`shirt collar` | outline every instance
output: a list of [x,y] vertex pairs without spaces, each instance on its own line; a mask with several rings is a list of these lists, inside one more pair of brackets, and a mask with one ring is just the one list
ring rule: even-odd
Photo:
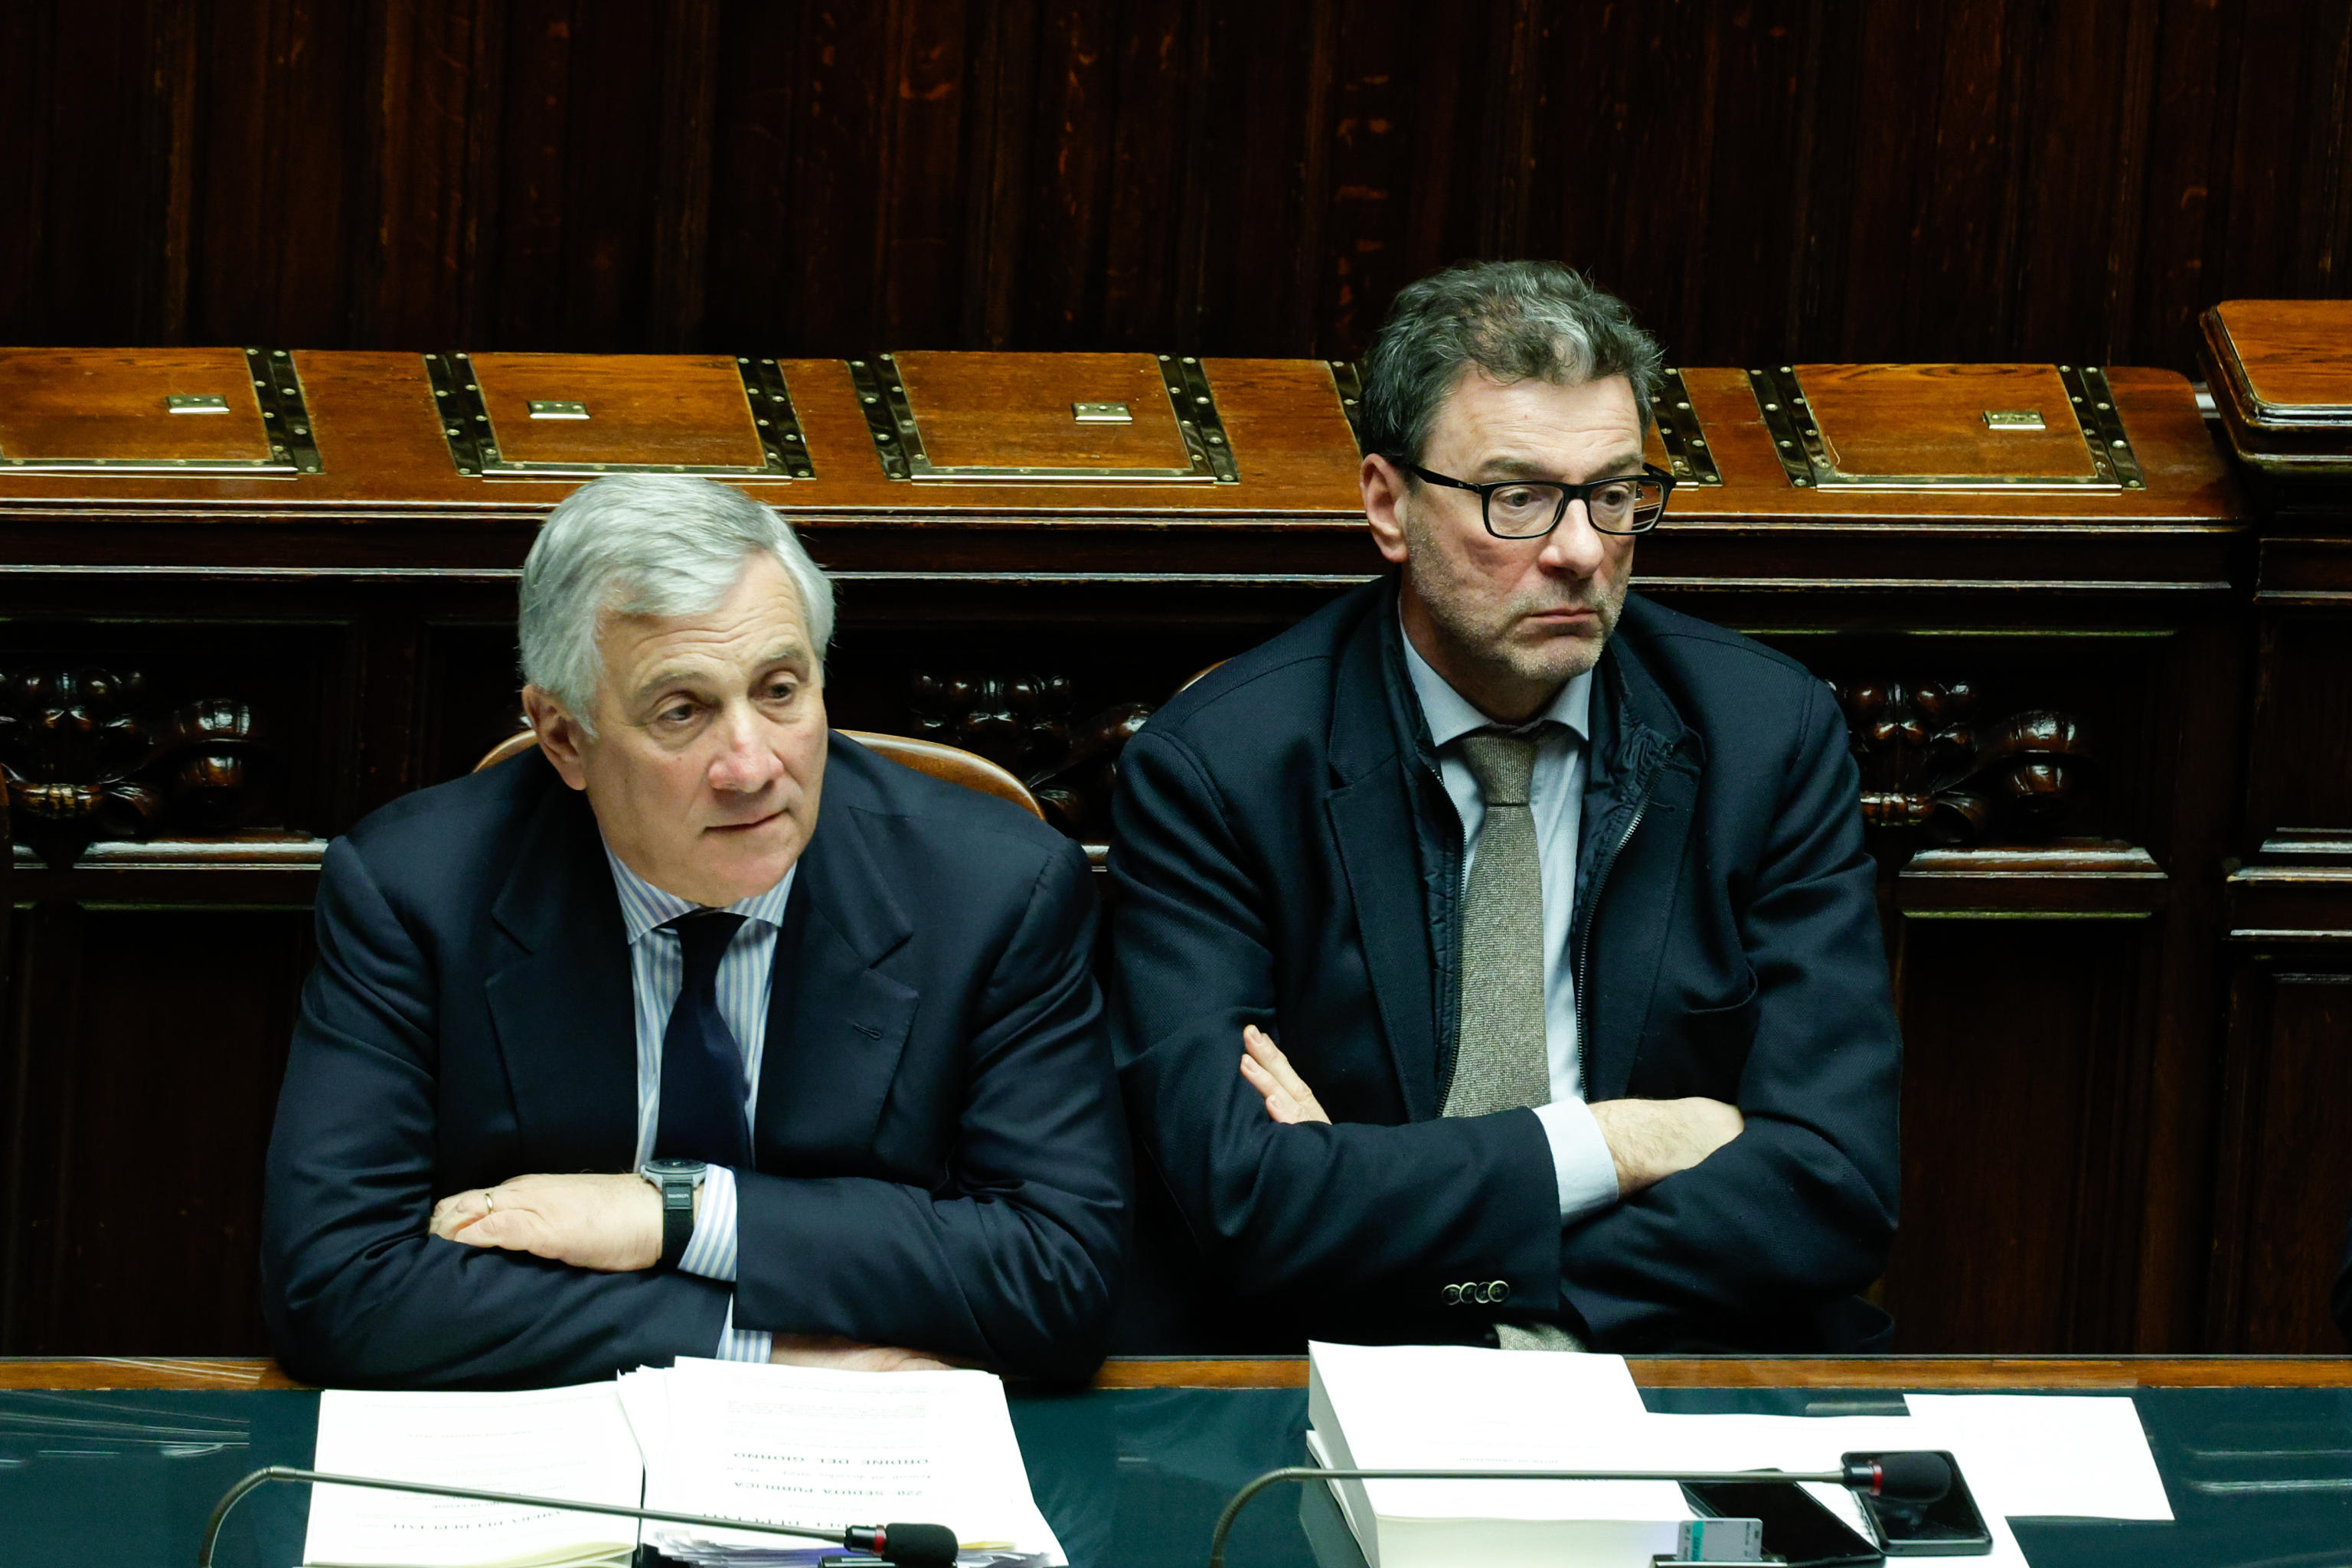
[[[1433,748],[1440,749],[1466,734],[1495,726],[1496,721],[1480,711],[1424,659],[1400,625],[1411,682],[1429,728]],[[1567,681],[1548,708],[1536,718],[1560,723],[1581,742],[1588,741],[1591,673],[1589,669]]]
[[[604,843],[603,847],[612,871],[622,909],[628,942],[633,946],[650,931],[701,906],[656,887],[637,875]],[[724,907],[729,911],[781,930],[784,910],[798,867],[797,861],[772,888]]]

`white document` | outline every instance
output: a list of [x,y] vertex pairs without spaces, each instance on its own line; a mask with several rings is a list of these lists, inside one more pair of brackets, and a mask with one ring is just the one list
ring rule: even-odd
[[[612,1383],[529,1393],[493,1394],[325,1391],[320,1394],[314,1468],[321,1470],[634,1507],[639,1504],[643,1472],[636,1446]],[[313,1487],[304,1560],[318,1568],[554,1568],[626,1562],[639,1541],[635,1520],[344,1487]]]
[[[1586,1354],[1508,1352],[1465,1347],[1362,1347],[1310,1343],[1309,1423],[1334,1467],[1513,1469],[1660,1468],[1628,1463],[1608,1451],[1611,1436],[1649,1418],[1622,1357]],[[1670,1482],[1377,1480],[1339,1483],[1340,1503],[1373,1568],[1406,1568],[1457,1561],[1467,1552],[1496,1568],[1560,1563],[1641,1565],[1676,1548],[1680,1523],[1694,1516],[1678,1487]]]
[[1950,1439],[1932,1446],[1969,1451],[1964,1468],[1981,1507],[2011,1517],[2069,1517],[2168,1521],[2175,1516],[2135,1405],[2129,1395],[1965,1394],[1907,1394],[1913,1416]]
[[[647,1470],[646,1508],[837,1530],[903,1521],[948,1524],[967,1549],[1034,1554],[1051,1566],[1066,1560],[1034,1501],[1000,1379],[982,1372],[861,1373],[680,1358],[667,1375],[667,1410],[659,1414],[648,1390],[629,1394],[630,1417],[651,1431],[667,1423],[663,1454]],[[672,1556],[694,1563],[748,1561],[815,1544],[771,1535],[647,1523],[645,1540]]]

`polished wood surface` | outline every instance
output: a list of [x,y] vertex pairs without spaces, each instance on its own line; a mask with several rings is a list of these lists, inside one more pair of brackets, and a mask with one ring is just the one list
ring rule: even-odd
[[863,354],[891,347],[1359,356],[1402,285],[1459,257],[1550,255],[1592,270],[1689,363],[2099,361],[2189,367],[2194,312],[2221,298],[2343,294],[2352,235],[2347,184],[2345,0],[2084,0],[2060,6],[1950,0],[1927,7],[1706,0],[1664,12],[1548,0],[1462,0],[1435,19],[1413,0],[1268,5],[1260,0],[933,0],[833,8],[740,0],[604,7],[566,0],[387,0],[360,7],[279,0],[14,0],[0,28],[0,342]]
[[[1131,469],[1188,468],[1192,466],[1154,354],[956,353],[912,352],[894,355],[929,461],[939,467],[1022,467]],[[1073,416],[1074,403],[1122,404],[1131,417],[1125,424],[1081,424]],[[1333,441],[1353,450],[1334,394],[1323,426]]]
[[2323,418],[2338,423],[2352,419],[2352,300],[2239,300],[2224,301],[2213,312],[2237,374],[2252,401],[2251,412],[2258,424]]
[[[1802,365],[1792,367],[1838,468],[1861,475],[1956,475],[1988,478],[2089,479],[2094,469],[2064,385],[2052,365]],[[1998,429],[1984,417],[1990,411],[2030,411],[2042,418],[2041,429]]]
[[[766,462],[741,379],[732,356],[635,356],[487,353],[470,357],[499,459],[526,463],[727,466],[760,470]],[[534,401],[585,404],[584,418],[533,418],[529,406]]]
[[[2047,1358],[1631,1358],[1626,1362],[1635,1384],[1644,1387],[1752,1387],[1929,1390],[2054,1390],[2209,1387],[2352,1387],[2352,1357]],[[0,1358],[0,1390],[202,1389],[299,1388],[271,1362],[258,1359]],[[1097,1389],[1203,1388],[1252,1389],[1305,1388],[1308,1367],[1304,1356],[1237,1360],[1116,1358],[1103,1364],[1091,1384]]]
[[[245,355],[236,349],[59,349],[0,350],[0,459],[15,462],[62,459],[83,461],[268,460],[272,450]],[[227,406],[223,414],[173,414],[167,401],[173,395],[218,396]]]

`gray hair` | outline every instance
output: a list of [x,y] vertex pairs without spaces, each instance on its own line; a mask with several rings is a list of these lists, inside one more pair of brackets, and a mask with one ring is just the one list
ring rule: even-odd
[[604,673],[598,637],[608,617],[637,616],[675,616],[700,614],[716,606],[739,582],[751,554],[771,553],[793,583],[820,670],[835,622],[833,586],[781,516],[733,487],[686,476],[612,475],[582,486],[555,508],[536,538],[522,570],[519,637],[523,677],[550,694],[593,736],[595,696]]
[[1365,451],[1420,463],[1441,406],[1466,368],[1475,365],[1503,383],[1537,379],[1569,386],[1624,374],[1630,381],[1644,432],[1662,381],[1662,353],[1654,341],[1634,323],[1629,308],[1572,268],[1553,261],[1517,260],[1461,265],[1418,280],[1400,292],[1363,365],[1362,437]]

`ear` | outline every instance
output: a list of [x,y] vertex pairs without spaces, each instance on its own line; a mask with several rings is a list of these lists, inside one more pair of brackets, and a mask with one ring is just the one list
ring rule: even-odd
[[1384,457],[1374,454],[1364,457],[1360,473],[1360,481],[1366,515],[1376,545],[1382,556],[1392,564],[1403,564],[1408,554],[1402,512],[1410,478]]
[[586,784],[584,752],[590,742],[581,724],[551,695],[535,685],[526,685],[522,692],[525,714],[545,756],[570,788],[584,791]]

